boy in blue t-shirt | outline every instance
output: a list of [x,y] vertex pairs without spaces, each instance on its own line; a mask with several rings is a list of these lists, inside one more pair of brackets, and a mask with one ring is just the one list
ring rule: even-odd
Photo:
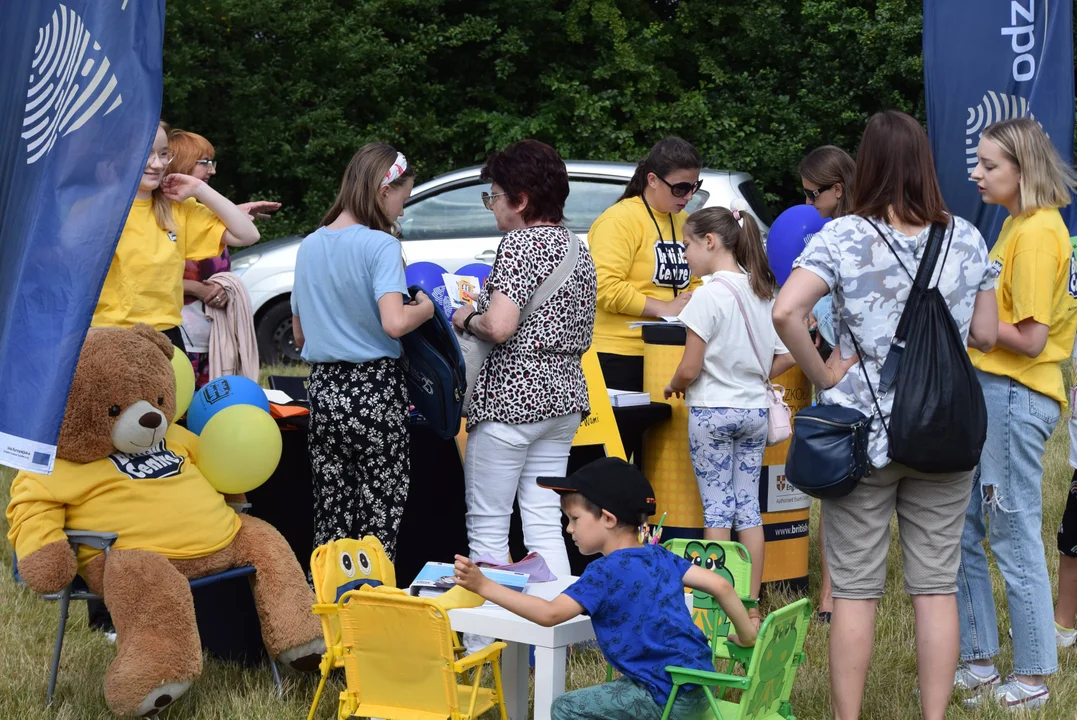
[[[585,465],[567,478],[538,478],[538,485],[559,491],[570,534],[583,554],[601,553],[603,557],[591,562],[578,580],[551,602],[507,588],[485,578],[469,559],[456,555],[455,574],[457,584],[539,625],[552,626],[582,614],[590,615],[598,645],[610,663],[624,676],[615,681],[566,693],[554,701],[550,716],[555,720],[588,718],[606,720],[659,718],[673,688],[666,666],[714,671],[708,640],[693,622],[684,598],[685,586],[714,595],[738,632],[730,640],[747,647],[755,643],[756,631],[733,587],[719,575],[691,564],[660,546],[640,544],[638,529],[655,510],[654,492],[646,478],[632,465],[616,458],[604,458]],[[684,686],[676,698],[670,718],[696,718],[707,707],[704,693],[697,686]]]

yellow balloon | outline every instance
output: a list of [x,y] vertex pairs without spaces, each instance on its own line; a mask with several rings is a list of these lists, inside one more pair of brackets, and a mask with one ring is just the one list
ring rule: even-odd
[[252,405],[240,404],[221,409],[208,421],[199,437],[197,459],[199,468],[211,485],[221,493],[238,494],[253,490],[265,482],[277,468],[282,454],[282,438],[275,420],[261,408]]
[[192,401],[195,389],[195,377],[192,363],[184,351],[174,347],[174,351],[171,361],[174,372],[176,384],[176,408],[173,421],[177,420],[185,414]]

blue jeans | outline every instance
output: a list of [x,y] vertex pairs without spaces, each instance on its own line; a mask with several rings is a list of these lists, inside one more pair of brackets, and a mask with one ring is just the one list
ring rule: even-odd
[[[1051,588],[1042,540],[1042,459],[1046,443],[1060,417],[1060,403],[1009,378],[976,371],[984,392],[988,418],[987,437],[967,510],[962,540],[962,560],[957,576],[962,657],[964,661],[993,658],[999,651],[998,624],[983,539],[987,538],[1005,583],[1014,647],[1014,672],[1023,675],[1048,675],[1058,670]],[[993,497],[987,498],[988,489],[993,487]]]

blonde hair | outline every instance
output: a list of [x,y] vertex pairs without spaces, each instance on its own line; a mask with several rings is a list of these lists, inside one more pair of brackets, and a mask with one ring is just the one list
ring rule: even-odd
[[997,144],[1006,158],[1015,165],[1020,174],[1019,197],[1021,212],[1026,213],[1039,209],[1065,207],[1071,203],[1071,193],[1077,186],[1077,174],[1069,163],[1063,160],[1038,122],[1029,118],[1015,118],[993,124],[983,131],[982,137]]
[[[396,235],[398,231],[395,219],[388,216],[382,203],[380,193],[382,182],[397,159],[397,150],[386,143],[368,143],[358,150],[347,166],[338,195],[329,211],[322,220],[322,225],[327,226],[337,219],[346,209],[362,224],[373,229]],[[388,186],[397,188],[415,175],[411,165]]]
[[[165,196],[161,184],[152,191],[152,206],[156,222],[161,229],[171,232],[175,232],[177,228],[172,212],[172,201]],[[164,130],[167,138],[170,134],[170,126],[162,120],[159,123],[159,129]],[[162,181],[168,171],[167,167],[165,171],[162,175]]]
[[191,175],[195,169],[198,160],[204,157],[212,160],[215,156],[215,151],[213,145],[201,135],[191,132],[176,129],[169,132],[169,146],[176,155],[166,171],[170,174],[175,173]]

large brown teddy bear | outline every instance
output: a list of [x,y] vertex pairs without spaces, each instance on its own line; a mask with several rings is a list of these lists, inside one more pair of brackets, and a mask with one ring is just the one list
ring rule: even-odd
[[[116,626],[118,651],[106,674],[104,693],[111,711],[122,716],[154,716],[185,692],[202,670],[202,654],[188,580],[244,565],[254,565],[257,574],[251,580],[266,649],[280,661],[300,670],[316,670],[324,645],[319,622],[310,610],[315,598],[291,549],[275,528],[256,518],[236,514],[197,469],[198,437],[169,422],[175,411],[175,383],[170,358],[174,349],[166,337],[144,324],[131,329],[95,328],[88,332],[76,369],[59,438],[56,466],[51,476],[20,473],[13,482],[7,515],[21,577],[37,593],[57,592],[81,573],[91,590],[103,596]],[[77,558],[66,540],[63,528],[118,533],[118,539],[109,555],[82,548]]]

